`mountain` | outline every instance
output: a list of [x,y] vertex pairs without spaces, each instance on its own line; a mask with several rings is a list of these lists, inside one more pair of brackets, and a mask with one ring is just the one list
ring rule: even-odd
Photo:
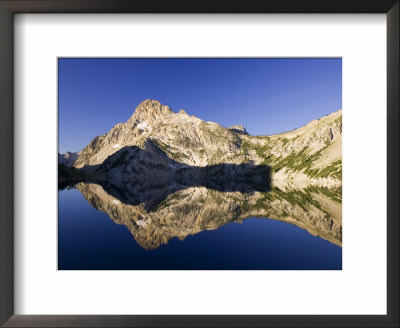
[[[255,191],[251,193],[245,193],[233,191],[220,191],[202,187],[193,187],[173,192],[163,199],[159,198],[160,190],[171,188],[171,185],[165,185],[142,188],[139,184],[133,183],[103,186],[92,183],[78,183],[76,187],[94,208],[107,214],[115,223],[125,225],[129,230],[139,245],[146,249],[155,249],[176,237],[181,240],[189,236],[205,230],[213,230],[231,222],[240,223],[248,217],[271,218],[293,224],[306,230],[310,233],[321,237],[341,247],[342,241],[341,188],[335,190],[310,186],[302,190],[288,190],[284,192],[277,188],[267,192]],[[153,203],[152,209],[148,209],[145,203]]]
[[227,128],[237,133],[242,134],[247,134],[248,136],[248,133],[242,124],[238,124],[240,125],[237,125]]
[[185,164],[201,166],[223,163],[243,163],[243,159],[237,157],[241,144],[241,140],[238,134],[213,122],[206,122],[189,114],[182,110],[175,114],[168,106],[161,105],[158,101],[146,100],[140,104],[127,122],[118,124],[107,133],[95,138],[84,148],[75,165],[78,169],[87,165],[94,165],[101,164],[109,156],[126,146],[136,146],[143,148],[147,140],[150,140],[166,153],[168,157]]
[[278,184],[302,181],[322,186],[336,186],[341,184],[342,165],[342,111],[340,110],[308,124],[296,130],[282,134],[266,136],[250,136],[242,125],[226,128],[216,123],[204,121],[181,110],[177,113],[155,100],[146,100],[139,104],[127,122],[115,125],[109,132],[93,139],[80,153],[74,164],[74,168],[105,171],[115,175],[137,175],[139,171],[144,172],[150,167],[162,172],[166,167],[178,170],[186,166],[203,167],[224,164],[243,165],[247,164],[268,166],[271,170],[272,180]]
[[78,158],[80,153],[81,152],[68,152],[64,154],[62,154],[58,153],[58,164],[61,164],[66,166],[67,167],[72,167]]

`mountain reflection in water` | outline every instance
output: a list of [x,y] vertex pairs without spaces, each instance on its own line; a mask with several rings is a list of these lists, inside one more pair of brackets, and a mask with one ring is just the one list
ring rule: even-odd
[[137,183],[116,179],[94,183],[78,183],[74,186],[94,208],[107,214],[115,223],[126,226],[139,245],[145,249],[156,249],[165,244],[175,237],[181,240],[205,230],[215,230],[231,222],[242,222],[247,218],[256,217],[261,218],[269,218],[293,224],[336,245],[341,246],[342,234],[341,188],[329,189],[310,185],[297,190],[289,187],[284,190],[276,188],[269,190],[248,185],[238,185],[235,189],[222,187],[217,189],[209,186],[196,186],[185,188],[175,184],[148,184],[144,187]]

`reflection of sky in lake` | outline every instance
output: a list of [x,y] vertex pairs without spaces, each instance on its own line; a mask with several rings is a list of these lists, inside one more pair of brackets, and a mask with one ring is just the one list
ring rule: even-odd
[[342,248],[319,237],[314,236],[299,227],[283,222],[269,219],[253,218],[246,219],[242,224],[234,223],[229,223],[215,230],[201,232],[187,237],[182,241],[175,237],[167,243],[153,250],[147,250],[138,245],[130,232],[125,226],[114,223],[105,213],[96,210],[89,204],[77,189],[59,191],[58,254],[59,269],[267,269],[341,269],[342,257]]

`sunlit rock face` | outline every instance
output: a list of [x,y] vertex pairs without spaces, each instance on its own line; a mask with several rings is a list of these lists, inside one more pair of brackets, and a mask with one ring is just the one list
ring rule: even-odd
[[[128,160],[138,156],[138,149],[145,150],[146,154],[140,153],[142,163],[155,166],[168,164],[170,159],[181,165],[185,165],[201,167],[222,164],[243,164],[266,165],[271,168],[271,179],[279,184],[282,180],[307,181],[317,186],[334,187],[341,185],[342,163],[342,110],[338,111],[290,132],[268,136],[250,136],[242,125],[225,128],[214,122],[206,122],[196,117],[188,115],[183,109],[176,113],[156,100],[146,100],[139,104],[127,122],[118,124],[107,133],[93,139],[80,153],[73,166],[78,168],[94,169],[102,165],[117,174],[128,166]],[[141,166],[139,159],[135,159],[135,167]],[[115,163],[116,158],[120,158],[120,163]]]
[[[171,158],[185,164],[202,166],[211,164],[226,163],[240,163],[241,159],[237,157],[241,142],[237,133],[212,122],[206,122],[193,116],[189,116],[183,109],[177,113],[173,112],[168,106],[164,106],[155,100],[144,100],[136,109],[127,122],[118,124],[107,133],[92,140],[79,157],[74,166],[80,168],[89,165],[97,165],[102,163],[106,158],[125,146],[136,146],[142,148],[147,140],[151,140]],[[226,161],[231,157],[232,161]]]
[[304,189],[283,191],[276,188],[270,191],[258,191],[254,187],[246,187],[249,192],[239,191],[222,191],[201,186],[190,186],[178,188],[171,185],[156,184],[152,190],[148,184],[145,189],[145,195],[138,184],[124,182],[124,180],[112,182],[108,181],[102,185],[93,183],[78,183],[76,187],[93,207],[105,213],[116,223],[125,225],[129,230],[139,245],[146,249],[155,249],[168,242],[175,237],[182,239],[205,230],[213,230],[231,222],[236,222],[240,223],[247,218],[252,217],[269,218],[291,223],[304,229],[310,233],[325,239],[341,247],[342,231],[341,206],[341,188],[331,189],[313,186],[309,186]]

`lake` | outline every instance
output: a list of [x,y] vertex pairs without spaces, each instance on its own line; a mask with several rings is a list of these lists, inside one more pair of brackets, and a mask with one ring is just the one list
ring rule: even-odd
[[158,187],[150,191],[140,190],[137,185],[85,183],[81,182],[70,188],[59,190],[58,205],[58,270],[254,270],[342,270],[342,246],[341,191],[312,186],[299,190],[284,190],[276,188],[263,192],[220,191],[197,186],[181,190],[164,190]]

